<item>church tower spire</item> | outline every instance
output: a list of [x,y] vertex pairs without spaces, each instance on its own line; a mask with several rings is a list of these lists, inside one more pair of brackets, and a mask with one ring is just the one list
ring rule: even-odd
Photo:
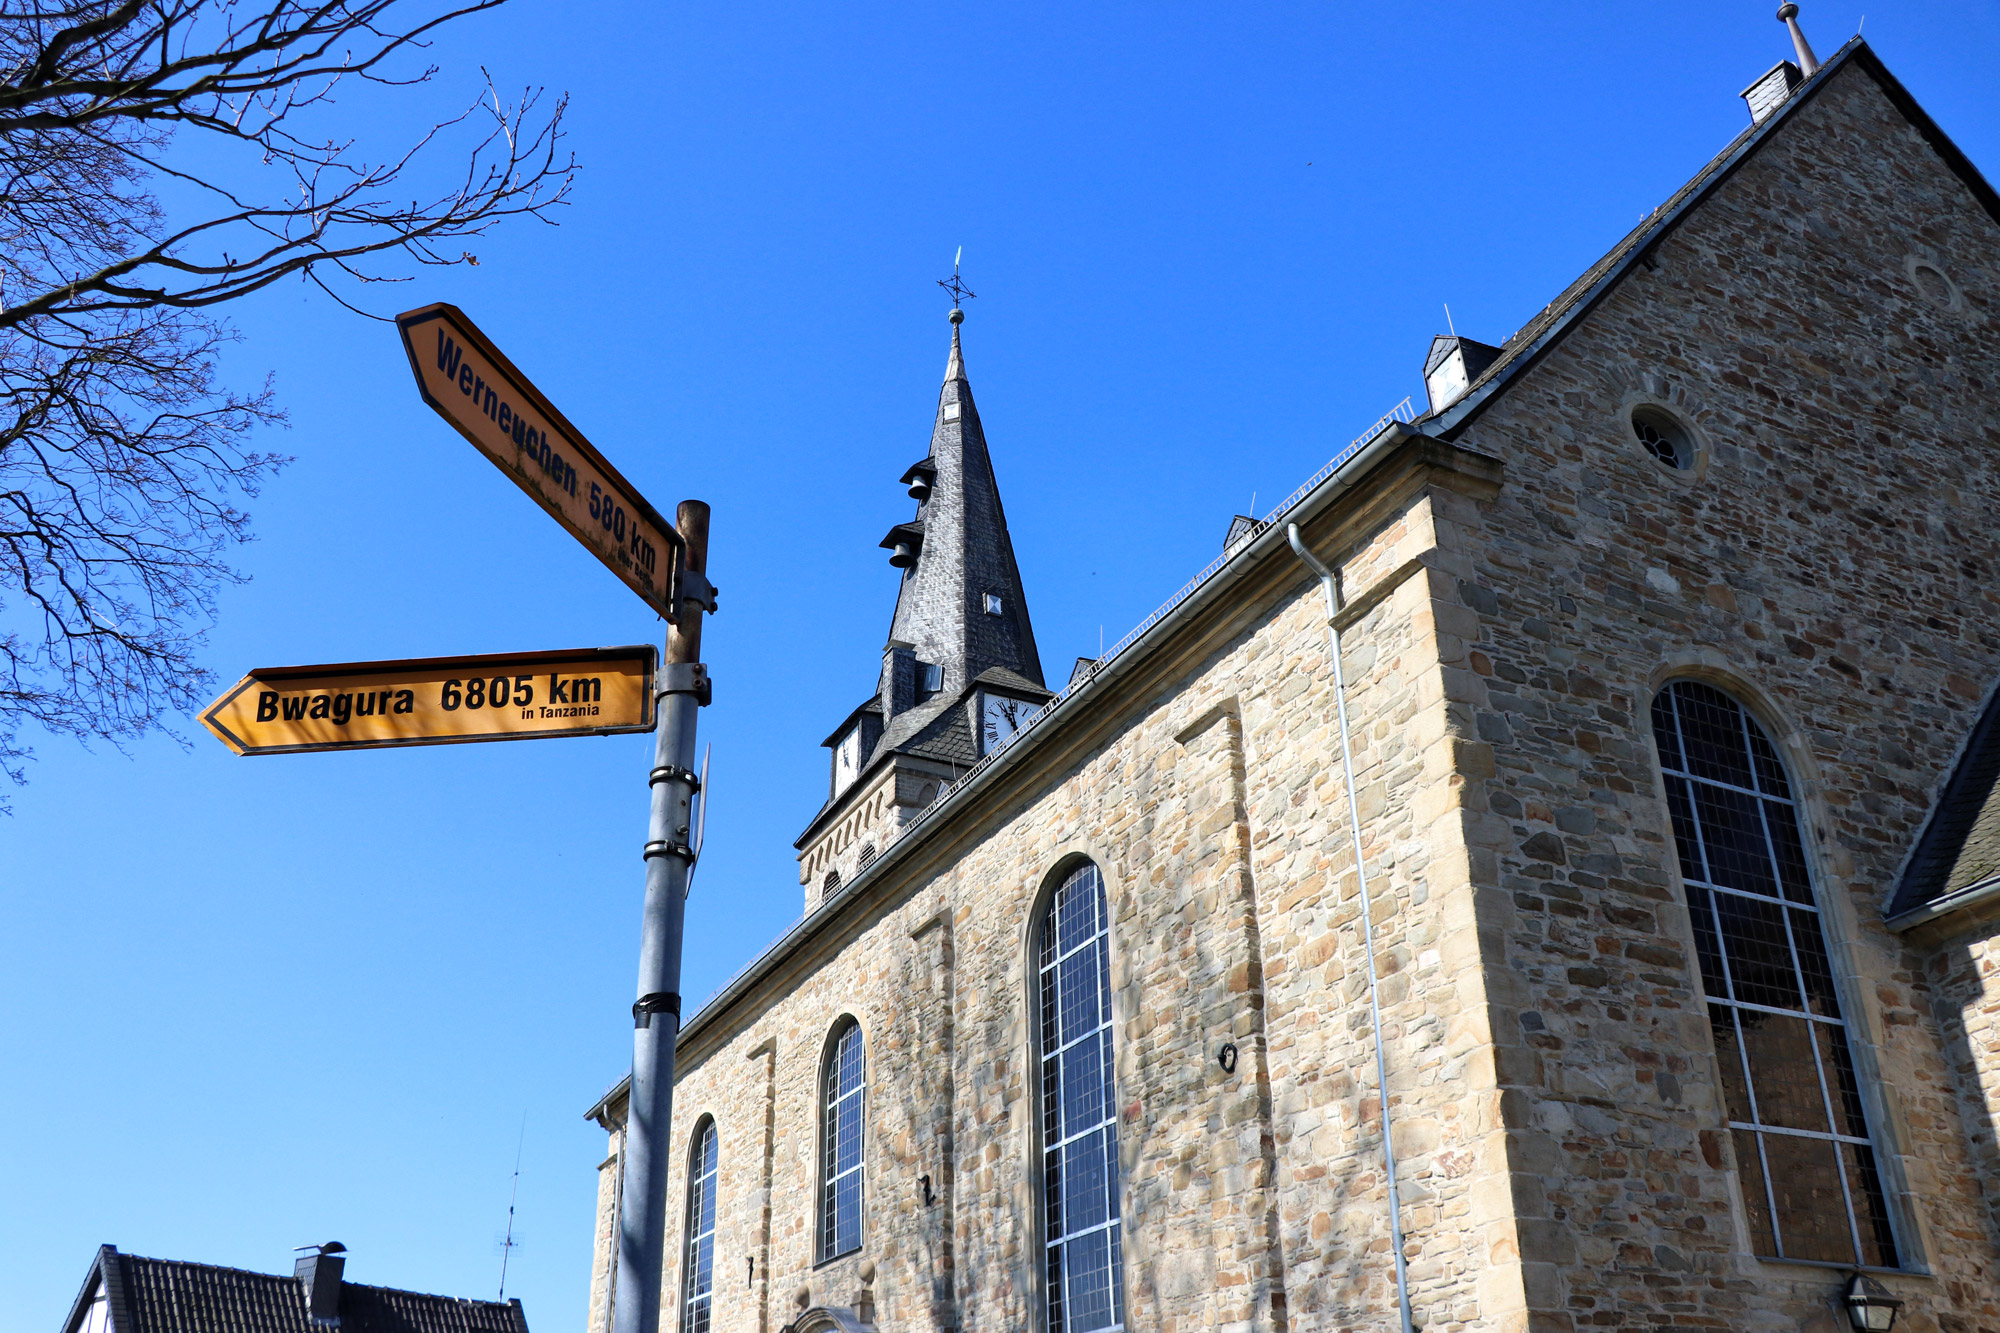
[[927,452],[900,477],[918,508],[913,518],[892,527],[882,541],[900,583],[875,691],[823,743],[832,751],[829,798],[797,843],[808,910],[864,866],[952,780],[1006,740],[1048,697],[1026,600],[990,454],[966,373],[961,331],[965,290],[954,274],[951,345]]
[[964,310],[953,308],[950,353],[934,421],[929,453],[906,471],[902,479],[920,504],[915,519],[892,528],[882,542],[902,576],[889,635],[890,648],[906,644],[924,665],[944,668],[943,690],[954,692],[992,668],[1003,668],[1040,688],[1043,677],[1012,544],[988,448],[965,370],[961,333]]

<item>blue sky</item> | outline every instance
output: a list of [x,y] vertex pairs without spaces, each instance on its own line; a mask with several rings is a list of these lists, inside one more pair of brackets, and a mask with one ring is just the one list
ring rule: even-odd
[[[1448,301],[1460,332],[1499,342],[1738,132],[1747,115],[1735,93],[1790,50],[1768,0],[1638,5],[566,5],[520,0],[444,36],[438,88],[357,110],[363,132],[389,143],[430,106],[475,95],[482,62],[503,88],[533,82],[571,91],[570,143],[585,167],[559,228],[519,224],[475,246],[482,262],[367,296],[382,313],[443,299],[462,305],[662,511],[691,496],[714,506],[711,574],[723,592],[705,641],[716,694],[700,725],[715,749],[707,853],[689,905],[686,994],[707,996],[800,914],[792,841],[825,794],[824,734],[870,690],[896,587],[878,538],[912,509],[895,478],[924,451],[949,336],[937,280],[965,247],[967,367],[992,447],[1045,666],[1054,675],[1137,622],[1216,552],[1232,512],[1269,506],[1407,394]],[[580,1115],[628,1064],[649,741],[640,736],[239,760],[184,719],[188,741],[91,752],[45,737],[0,848],[0,1333],[52,1330],[98,1246],[275,1271],[297,1244],[344,1240],[353,1280],[491,1297],[518,1137],[525,1131],[512,1294],[541,1333],[582,1325],[600,1133]],[[418,401],[394,333],[288,285],[237,307],[236,382],[272,375],[293,424],[270,443],[298,460],[255,504],[259,541],[239,554],[250,584],[226,592],[206,660],[224,682],[252,666],[644,642],[661,629],[640,603]],[[1865,22],[1875,48],[1975,162],[2000,175],[1995,5],[1813,0],[1802,17],[1823,56]]]

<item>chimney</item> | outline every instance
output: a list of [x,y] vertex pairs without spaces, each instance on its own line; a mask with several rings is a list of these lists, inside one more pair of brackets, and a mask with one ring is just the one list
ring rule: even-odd
[[1501,354],[1500,348],[1457,336],[1439,335],[1434,338],[1424,369],[1424,378],[1431,411],[1439,412],[1464,395],[1473,383]]
[[916,706],[920,689],[920,665],[916,659],[914,646],[904,641],[891,640],[885,645],[883,678],[880,694],[884,708],[884,723]]
[[1804,77],[1798,65],[1787,60],[1780,62],[1739,94],[1747,104],[1754,123],[1760,124],[1782,104],[1803,81]]
[[303,1284],[309,1318],[315,1324],[338,1325],[340,1289],[343,1278],[345,1246],[338,1241],[316,1246],[299,1247],[299,1256],[295,1264],[295,1278]]
[[1787,99],[1808,78],[1818,70],[1819,62],[1797,20],[1799,7],[1788,0],[1778,8],[1776,18],[1787,26],[1797,60],[1779,62],[1740,94],[1747,103],[1754,123],[1760,124]]

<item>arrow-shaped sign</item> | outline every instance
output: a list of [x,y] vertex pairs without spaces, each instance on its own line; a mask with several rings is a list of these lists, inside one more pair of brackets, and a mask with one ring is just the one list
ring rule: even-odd
[[683,538],[456,306],[440,303],[399,315],[397,322],[423,399],[660,614],[671,620],[678,616],[678,581],[682,572]]
[[656,648],[641,646],[255,669],[203,711],[202,724],[238,755],[249,755],[639,732],[653,729]]

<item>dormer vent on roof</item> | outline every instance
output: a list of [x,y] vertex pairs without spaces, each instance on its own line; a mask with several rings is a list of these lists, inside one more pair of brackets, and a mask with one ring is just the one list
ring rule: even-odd
[[1475,381],[1500,356],[1501,348],[1453,335],[1439,335],[1434,338],[1424,369],[1424,377],[1431,413],[1439,412],[1464,395]]

